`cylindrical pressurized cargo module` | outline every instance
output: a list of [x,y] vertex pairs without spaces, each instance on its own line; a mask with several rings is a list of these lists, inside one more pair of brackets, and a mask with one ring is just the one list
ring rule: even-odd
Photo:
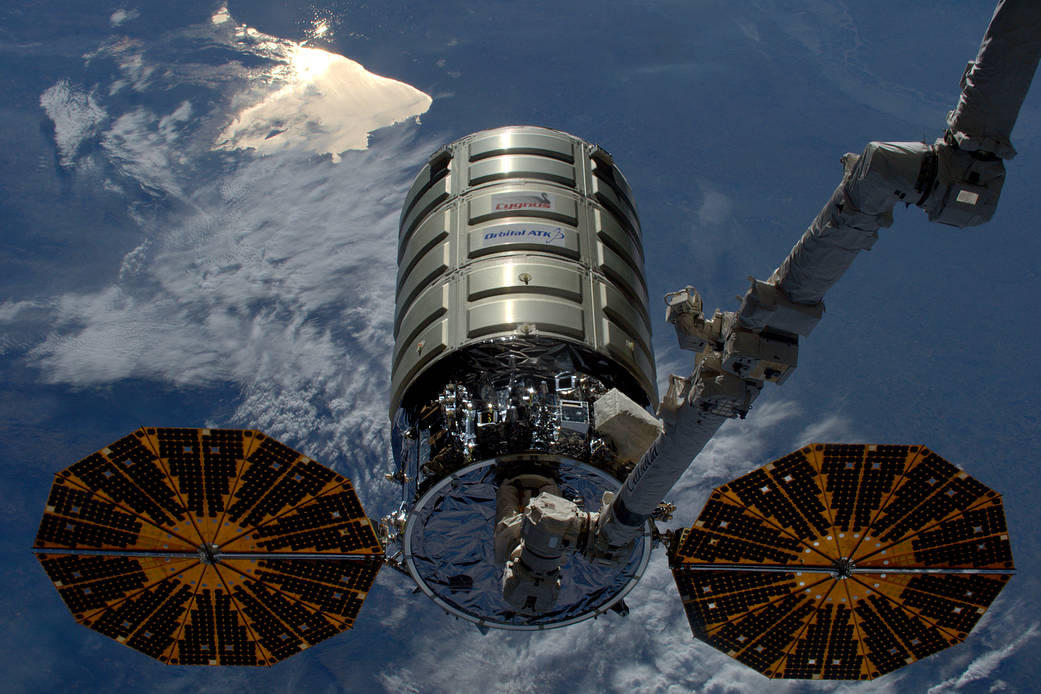
[[485,627],[540,629],[566,625],[614,608],[640,577],[651,549],[649,533],[635,543],[629,561],[617,566],[597,565],[574,552],[561,565],[559,597],[548,611],[519,610],[503,598],[504,534],[495,525],[541,491],[549,491],[597,512],[604,491],[615,491],[634,464],[634,455],[594,426],[598,398],[615,389],[642,406],[657,401],[640,225],[630,187],[606,151],[564,132],[525,126],[482,131],[437,150],[419,174],[405,199],[400,226],[390,412],[394,427],[394,451],[404,495],[401,509],[383,523],[389,553],[433,600],[449,612]]

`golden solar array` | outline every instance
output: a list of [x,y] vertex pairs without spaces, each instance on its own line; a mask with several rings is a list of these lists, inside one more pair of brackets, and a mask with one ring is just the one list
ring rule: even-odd
[[669,558],[694,636],[772,678],[872,679],[965,639],[1014,571],[1000,496],[924,446],[815,444],[788,455],[714,490],[694,525],[674,537]]
[[349,480],[258,431],[150,428],[138,430],[56,474],[34,547],[39,560],[78,622],[168,664],[269,665],[351,627],[381,565],[383,552]]

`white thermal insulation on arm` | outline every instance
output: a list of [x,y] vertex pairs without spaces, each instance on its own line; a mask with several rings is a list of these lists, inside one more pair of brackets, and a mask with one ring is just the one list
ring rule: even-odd
[[957,107],[948,116],[948,128],[961,149],[969,151],[984,150],[1004,159],[1011,159],[1016,154],[1010,142],[1010,135],[1041,57],[1041,3],[1037,0],[1000,0],[974,61],[970,62],[962,79],[962,92]]
[[782,264],[773,274],[770,281],[783,289],[792,302],[814,306],[846,271],[859,251],[870,249],[877,239],[877,228],[891,225],[893,204],[902,201],[916,203],[921,194],[916,189],[923,160],[930,154],[930,146],[922,143],[892,143],[872,142],[859,157],[849,153],[842,158],[846,171],[841,184]]

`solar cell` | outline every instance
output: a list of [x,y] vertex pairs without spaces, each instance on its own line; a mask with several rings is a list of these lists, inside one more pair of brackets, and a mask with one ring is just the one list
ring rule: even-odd
[[670,563],[694,636],[773,678],[816,679],[872,679],[963,640],[1010,577],[1014,568],[1000,496],[926,447],[898,445],[812,444],[715,489],[692,527],[675,535],[669,549]]
[[257,431],[148,428],[138,430],[56,474],[34,546],[38,559],[78,622],[166,663],[185,665],[270,665],[351,627],[382,563],[382,549],[348,479]]

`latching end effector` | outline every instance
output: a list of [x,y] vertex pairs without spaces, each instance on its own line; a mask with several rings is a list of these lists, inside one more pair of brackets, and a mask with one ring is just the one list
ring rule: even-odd
[[[987,222],[994,214],[1005,176],[1004,164],[998,156],[986,150],[973,150],[960,146],[956,137],[949,133],[931,145],[915,142],[870,142],[860,156],[847,154],[844,160],[846,171],[841,188],[848,203],[857,211],[874,217],[874,226],[889,226],[892,222],[892,206],[898,202],[913,203],[925,210],[930,220],[958,227],[976,226]],[[861,227],[863,222],[852,218],[843,221],[845,226]],[[840,205],[839,213],[849,215],[851,211]]]
[[754,280],[738,314],[716,310],[711,320],[705,320],[700,294],[690,286],[666,296],[666,320],[673,324],[681,347],[699,353],[698,364],[715,358],[715,369],[758,383],[765,381],[781,383],[797,364],[798,334],[807,335],[823,315],[823,304],[802,305],[791,302],[782,289],[773,284]]
[[715,350],[721,350],[727,328],[727,315],[717,310],[711,320],[706,320],[703,311],[703,303],[699,292],[693,287],[689,285],[680,290],[665,295],[666,311],[666,320],[673,325],[681,348],[700,353],[710,346]]
[[922,198],[917,204],[924,209],[931,221],[958,227],[978,226],[989,221],[995,213],[1005,177],[1004,163],[999,157],[984,151],[967,151],[958,147],[952,139],[949,143],[939,139],[932,149],[932,154],[923,165],[923,175],[932,179]]

